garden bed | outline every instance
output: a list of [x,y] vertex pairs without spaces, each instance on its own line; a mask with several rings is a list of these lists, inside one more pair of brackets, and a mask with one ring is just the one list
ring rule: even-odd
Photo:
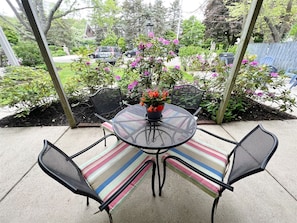
[[[38,108],[31,112],[29,116],[21,118],[17,118],[12,115],[4,118],[0,120],[0,127],[18,127],[41,126],[59,126],[68,125],[66,117],[63,111],[62,106],[58,103],[53,103],[51,106],[45,109],[43,108]],[[297,119],[297,117],[284,112],[280,112],[268,106],[266,106],[251,100],[249,100],[249,108],[246,112],[242,113],[238,112],[238,117],[232,121],[249,121],[272,120],[278,120]],[[73,114],[77,122],[82,126],[98,126],[99,119],[94,115],[94,111],[90,104],[91,103],[83,103],[72,107]],[[202,111],[198,119],[204,123],[208,123],[211,121],[210,117],[206,112]]]

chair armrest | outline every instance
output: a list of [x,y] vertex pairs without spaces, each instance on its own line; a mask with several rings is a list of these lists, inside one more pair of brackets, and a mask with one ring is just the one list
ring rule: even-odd
[[95,112],[95,116],[101,120],[105,122],[113,123],[108,119],[107,119],[104,117],[96,113]]
[[76,153],[69,157],[72,159],[84,153],[92,148],[98,144],[103,141],[107,138],[111,136],[115,136],[115,137],[117,136],[113,133],[111,133],[107,135],[98,140],[84,149]]
[[126,106],[131,106],[131,104],[130,104],[126,101],[122,101],[123,105]]
[[201,107],[199,107],[193,114],[193,116],[197,116],[197,114],[201,111]]
[[226,142],[231,143],[236,145],[239,144],[235,141],[230,140],[217,135],[206,130],[202,129],[198,127],[197,126],[197,130],[199,130],[205,132],[205,133],[217,138]]
[[192,170],[209,180],[221,186],[225,189],[227,189],[231,191],[233,191],[233,187],[230,185],[216,179],[212,177],[198,169],[194,167],[180,158],[175,156],[169,155],[164,160],[165,163],[168,158],[174,159],[181,163],[187,167]]
[[297,78],[297,74],[293,74],[293,72],[289,83],[290,84],[291,84],[295,82]]

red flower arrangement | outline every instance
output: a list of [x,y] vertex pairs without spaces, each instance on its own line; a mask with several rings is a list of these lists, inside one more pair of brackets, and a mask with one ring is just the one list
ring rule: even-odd
[[164,108],[164,103],[170,101],[169,97],[169,93],[167,90],[163,90],[163,91],[157,89],[153,90],[151,89],[149,89],[144,92],[143,92],[142,96],[140,100],[140,104],[143,106],[146,105],[147,107],[147,111],[150,112],[161,112]]

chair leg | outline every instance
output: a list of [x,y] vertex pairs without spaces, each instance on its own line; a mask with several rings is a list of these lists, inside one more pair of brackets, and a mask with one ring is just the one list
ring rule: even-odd
[[219,201],[219,197],[215,198],[215,199],[213,203],[211,217],[211,223],[214,223],[214,214],[217,207]]
[[[106,136],[106,132],[104,128],[103,127],[103,131],[104,137]],[[104,138],[104,142],[105,148],[106,146],[106,138]]]
[[113,222],[112,216],[110,212],[108,212],[109,220],[110,223],[114,223]]

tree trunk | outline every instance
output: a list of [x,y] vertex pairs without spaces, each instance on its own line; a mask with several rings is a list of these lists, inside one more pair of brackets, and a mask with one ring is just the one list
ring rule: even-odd
[[270,19],[269,17],[264,16],[264,20],[267,24],[271,32],[271,37],[272,35],[273,42],[280,42],[286,35],[290,30],[290,22],[292,17],[291,10],[292,12],[292,8],[293,0],[288,0],[287,6],[286,9],[286,13],[280,17],[280,24],[278,24],[274,25]]

